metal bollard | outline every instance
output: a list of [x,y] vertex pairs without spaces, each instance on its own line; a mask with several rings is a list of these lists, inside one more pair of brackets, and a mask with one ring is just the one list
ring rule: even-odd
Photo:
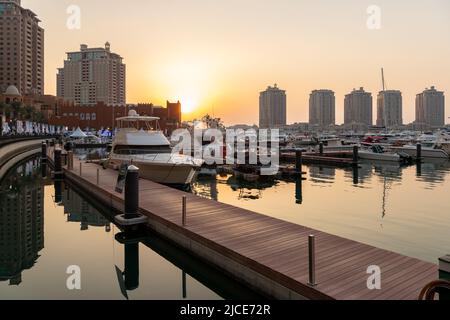
[[97,168],[97,181],[96,179],[97,183],[97,187],[100,183],[100,169]]
[[307,283],[311,286],[316,286],[315,264],[315,237],[314,235],[310,235],[308,240],[309,254],[309,283]]
[[82,175],[82,162],[80,162],[79,165],[79,174],[81,178]]
[[131,165],[128,167],[128,171],[125,182],[125,212],[124,219],[131,219],[135,218],[138,214],[139,204],[139,169],[135,166]]
[[187,206],[187,198],[188,197],[184,196],[182,198],[182,224],[184,228],[186,226]]

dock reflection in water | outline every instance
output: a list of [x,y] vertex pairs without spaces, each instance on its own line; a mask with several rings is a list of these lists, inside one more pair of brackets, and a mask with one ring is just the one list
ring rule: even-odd
[[[448,233],[450,226],[450,202],[447,197],[450,187],[450,161],[425,162],[418,166],[403,167],[397,164],[362,162],[357,169],[349,168],[332,168],[324,166],[304,166],[306,181],[301,182],[294,180],[277,180],[268,185],[238,181],[231,176],[212,178],[203,177],[194,184],[192,192],[198,195],[281,219],[410,256],[435,263],[439,257],[447,254],[450,247],[450,237]],[[209,189],[214,191],[208,194]]]
[[[0,208],[0,299],[202,299],[243,299],[262,298],[256,294],[162,239],[148,234],[142,235],[135,241],[123,241],[124,234],[111,223],[111,212],[96,203],[90,204],[83,195],[61,182],[43,178],[38,159],[33,159],[17,166],[1,179]],[[79,266],[81,271],[81,290],[69,290],[66,285],[69,275],[67,271],[69,266]]]

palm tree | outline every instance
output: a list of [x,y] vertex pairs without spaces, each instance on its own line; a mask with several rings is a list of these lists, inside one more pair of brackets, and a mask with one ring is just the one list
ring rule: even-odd
[[21,103],[19,102],[13,102],[11,105],[13,113],[13,115],[12,119],[17,119],[19,117],[19,113],[21,109]]

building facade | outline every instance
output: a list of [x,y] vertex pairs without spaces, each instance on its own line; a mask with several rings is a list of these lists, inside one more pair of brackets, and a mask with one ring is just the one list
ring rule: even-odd
[[363,124],[369,126],[373,125],[373,103],[372,94],[368,92],[364,91],[363,86],[358,90],[354,89],[351,93],[345,96],[344,107],[344,123],[348,125],[351,124]]
[[0,92],[4,92],[11,85],[16,87],[21,94],[44,94],[44,30],[39,25],[40,21],[35,14],[30,10],[22,8],[20,0],[0,0]]
[[323,127],[333,125],[335,124],[335,95],[333,91],[329,90],[315,90],[310,94],[309,107],[309,123],[312,125],[317,125]]
[[58,69],[57,80],[57,96],[73,102],[77,105],[89,105],[93,106],[100,102],[110,105],[124,105],[126,102],[126,67],[121,56],[111,52],[110,44],[106,43],[104,48],[88,48],[88,45],[81,44],[80,51],[67,53],[67,58],[64,62],[64,67]]
[[396,127],[403,125],[403,112],[402,93],[397,90],[380,91],[377,98],[377,126],[389,128]]
[[123,105],[107,105],[101,102],[94,106],[83,106],[72,104],[70,105],[66,104],[60,108],[56,114],[49,119],[49,125],[69,127],[69,130],[79,127],[83,130],[88,130],[112,129],[116,127],[116,119],[122,117],[127,116],[130,110],[135,110],[140,116],[153,116],[159,118],[159,127],[165,134],[169,135],[175,130],[181,127],[181,106],[180,102],[174,103],[167,102],[167,107],[162,107],[151,104]]
[[284,90],[280,90],[275,83],[274,87],[268,87],[267,90],[260,93],[259,104],[259,124],[260,128],[276,128],[281,126],[285,126],[287,122],[287,118],[286,93]]
[[433,85],[430,89],[426,89],[421,93],[416,96],[416,123],[422,124],[426,125],[430,127],[443,127],[445,124],[445,99],[444,92],[436,90]]

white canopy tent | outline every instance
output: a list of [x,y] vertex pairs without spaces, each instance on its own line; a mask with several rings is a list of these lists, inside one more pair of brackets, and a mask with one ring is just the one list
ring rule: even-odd
[[79,127],[69,136],[72,138],[86,138],[87,136]]

